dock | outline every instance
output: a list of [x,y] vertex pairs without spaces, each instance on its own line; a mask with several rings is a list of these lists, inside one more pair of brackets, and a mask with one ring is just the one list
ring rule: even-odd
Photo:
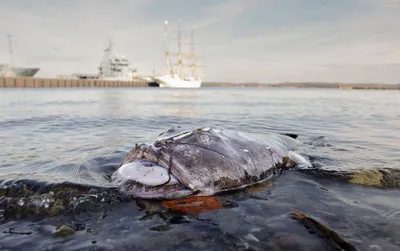
[[0,77],[0,88],[80,88],[112,88],[123,87],[127,88],[132,87],[148,87],[149,83],[143,80],[123,81],[114,81],[91,79],[74,79],[52,78],[43,78],[21,77]]
[[[0,88],[132,88],[155,87],[159,87],[155,83],[147,81],[143,79],[137,78],[130,81],[107,80],[95,79],[53,78],[21,77],[0,77]],[[285,83],[273,83],[269,84],[257,83],[238,83],[216,82],[203,82],[201,88],[210,88],[214,87],[225,88],[305,88],[340,89],[347,90],[357,89],[368,90],[400,90],[400,84],[366,83],[313,83],[309,82],[305,83],[301,82]]]

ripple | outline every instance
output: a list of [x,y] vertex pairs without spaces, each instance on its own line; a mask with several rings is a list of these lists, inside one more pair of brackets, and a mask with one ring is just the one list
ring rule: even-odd
[[[291,208],[302,210],[336,231],[363,250],[375,245],[388,249],[399,246],[399,223],[395,220],[400,216],[399,191],[395,189],[379,189],[347,183],[325,175],[319,176],[304,172],[289,171],[273,179],[271,187],[217,196],[225,207],[196,216],[168,210],[155,202],[126,201],[103,193],[108,187],[108,178],[136,142],[152,142],[159,133],[172,126],[221,126],[257,134],[269,131],[298,134],[303,144],[298,151],[311,160],[317,173],[325,170],[346,171],[375,168],[398,168],[400,137],[398,133],[399,105],[398,95],[391,92],[322,90],[267,90],[209,89],[194,90],[126,89],[114,89],[28,90],[24,91],[12,90],[0,93],[0,115],[0,137],[2,148],[0,155],[0,178],[2,186],[8,182],[23,184],[47,197],[51,186],[58,186],[58,192],[70,194],[63,199],[81,198],[80,211],[54,217],[44,217],[34,221],[18,219],[10,222],[2,222],[0,209],[0,223],[5,232],[0,232],[0,246],[5,249],[61,249],[65,250],[98,249],[179,249],[204,250],[243,249],[264,250],[269,249],[326,250],[326,243],[319,237],[311,234],[302,226],[288,217]],[[67,240],[56,239],[51,233],[54,224],[85,225],[85,231],[79,230]],[[4,197],[0,192],[0,201],[12,198],[18,204],[21,194],[9,197]],[[6,229],[12,229],[16,232],[33,232],[29,237],[14,234]],[[81,191],[79,195],[69,192],[75,189]],[[88,198],[100,199],[92,203]],[[104,204],[100,198],[109,198]],[[90,188],[98,189],[89,193]]]

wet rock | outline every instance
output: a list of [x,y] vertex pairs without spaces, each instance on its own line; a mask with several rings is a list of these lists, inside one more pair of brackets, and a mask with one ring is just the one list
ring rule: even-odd
[[30,235],[33,233],[30,231],[17,231],[13,228],[9,228],[8,230],[4,231],[3,232],[3,233],[7,234],[11,234],[26,235]]
[[[121,199],[120,195],[116,194],[118,192],[113,190],[104,191],[100,191],[96,189],[92,189],[85,193],[82,191],[68,187],[59,186],[55,189],[46,192],[35,190],[29,190],[26,185],[14,184],[7,187],[0,188],[0,209],[4,211],[1,212],[0,220],[2,221],[14,219],[22,219],[34,215],[35,217],[40,216],[57,216],[63,213],[70,212],[76,213],[85,212],[92,212],[99,211],[99,209],[104,212],[104,205],[114,204]],[[100,218],[103,219],[105,215],[102,213]]]
[[66,225],[63,225],[56,227],[55,235],[59,237],[67,237],[75,233],[76,230]]
[[155,231],[161,231],[159,232],[167,231],[171,229],[171,226],[168,224],[164,225],[161,225],[150,228],[150,230]]
[[382,186],[382,182],[383,177],[382,173],[377,170],[365,170],[361,171],[356,171],[352,173],[352,178],[348,180],[350,183],[364,185],[375,186],[380,187]]
[[76,231],[80,231],[85,230],[85,224],[81,223],[79,223],[75,225],[76,229]]
[[54,235],[56,232],[56,228],[55,226],[47,225],[44,225],[40,226],[37,230],[41,233],[45,235]]
[[239,206],[237,202],[232,201],[228,200],[224,200],[226,201],[223,201],[223,207],[226,208],[234,208]]
[[390,188],[400,188],[400,170],[394,169],[388,170],[390,169],[383,169],[379,171],[382,173],[383,177],[382,184],[383,182],[383,187]]
[[54,216],[59,215],[59,213],[65,210],[65,206],[63,204],[61,200],[57,200],[51,207],[49,211],[50,215],[50,216]]

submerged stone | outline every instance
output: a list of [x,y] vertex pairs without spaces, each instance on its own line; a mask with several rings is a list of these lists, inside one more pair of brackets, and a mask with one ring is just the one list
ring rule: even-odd
[[56,228],[55,235],[59,237],[67,237],[75,233],[76,231],[76,230],[66,225],[62,225],[57,227]]

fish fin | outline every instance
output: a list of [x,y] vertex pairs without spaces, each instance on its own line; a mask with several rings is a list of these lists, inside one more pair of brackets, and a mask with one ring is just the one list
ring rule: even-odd
[[290,137],[294,139],[297,139],[298,135],[296,134],[287,133],[283,133],[281,134],[289,137]]
[[312,164],[304,157],[297,153],[293,151],[290,151],[289,154],[289,159],[294,162],[296,163],[298,168],[303,169],[311,168],[312,166]]

